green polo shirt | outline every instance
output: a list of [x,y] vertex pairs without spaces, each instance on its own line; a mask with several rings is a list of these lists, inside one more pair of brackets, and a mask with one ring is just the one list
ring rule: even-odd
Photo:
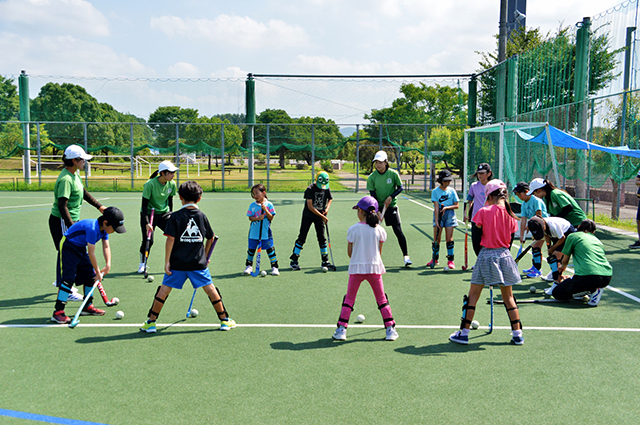
[[65,167],[57,178],[54,188],[54,201],[51,213],[54,217],[62,218],[58,206],[58,201],[60,198],[64,198],[68,199],[67,207],[69,211],[71,219],[76,223],[80,218],[80,213],[83,200],[84,190],[79,171],[71,173]]
[[567,216],[563,217],[575,227],[579,226],[581,222],[588,218],[572,196],[562,190],[555,189],[550,192],[548,209],[549,215],[556,216],[566,205],[572,205],[573,209]]
[[[386,172],[381,174],[376,170],[367,178],[367,190],[376,192],[376,198],[382,210],[382,204],[398,187],[402,186],[402,182],[398,173],[396,170],[389,168]],[[390,207],[395,207],[397,203],[397,199],[394,197],[389,206]]]
[[169,211],[168,199],[177,194],[177,184],[172,180],[163,184],[158,181],[158,176],[146,182],[143,187],[143,197],[149,200],[147,215],[151,213],[151,209],[154,208],[157,213],[165,213]]
[[573,261],[575,274],[579,276],[597,275],[598,276],[612,276],[612,268],[606,257],[603,245],[599,239],[593,234],[579,231],[569,235],[566,239],[562,252],[565,255],[573,255]]

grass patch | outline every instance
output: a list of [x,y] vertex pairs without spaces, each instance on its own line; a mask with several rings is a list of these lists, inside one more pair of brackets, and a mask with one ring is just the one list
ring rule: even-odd
[[608,216],[603,214],[597,214],[595,218],[597,223],[607,226],[629,231],[633,231],[633,232],[637,231],[637,224],[635,220],[629,220],[631,219],[623,220],[615,220]]

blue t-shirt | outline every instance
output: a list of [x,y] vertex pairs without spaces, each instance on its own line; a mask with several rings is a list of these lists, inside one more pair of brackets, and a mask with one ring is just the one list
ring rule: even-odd
[[89,244],[96,245],[99,240],[108,240],[108,234],[104,231],[100,231],[100,226],[97,219],[85,219],[79,221],[74,224],[65,232],[64,236],[68,242],[80,247],[85,247]]
[[[249,233],[249,239],[260,240],[258,239],[266,240],[270,238],[270,221],[266,217],[261,221],[257,221],[251,222]],[[261,206],[254,201],[249,207],[247,214],[248,217],[253,217],[257,218],[264,213]],[[275,216],[276,213],[273,205],[270,201],[266,200],[265,201],[269,213]],[[262,222],[262,235],[260,235],[260,228]]]
[[534,195],[532,195],[530,199],[522,203],[521,208],[521,217],[525,217],[529,219],[536,215],[536,211],[540,210],[543,218],[549,217],[549,215],[545,203],[539,198]]
[[431,201],[436,202],[442,207],[451,206],[460,201],[454,188],[448,187],[444,192],[440,187],[436,187],[432,192],[431,197]]

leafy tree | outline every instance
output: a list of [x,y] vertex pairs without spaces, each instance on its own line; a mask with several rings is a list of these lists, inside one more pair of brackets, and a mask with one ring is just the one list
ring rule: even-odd
[[[257,116],[256,123],[272,124],[269,127],[269,138],[271,146],[280,145],[277,149],[270,151],[278,154],[279,158],[279,164],[281,169],[285,169],[285,155],[288,149],[282,143],[290,143],[291,139],[291,126],[287,125],[276,125],[279,124],[292,124],[294,120],[290,117],[286,111],[279,109],[266,109]],[[255,126],[255,140],[266,142],[266,126]]]
[[165,148],[171,146],[175,146],[176,134],[176,126],[167,124],[178,124],[178,134],[181,136],[188,126],[184,124],[197,122],[198,114],[198,110],[189,108],[182,108],[178,106],[163,106],[158,108],[149,116],[149,126],[154,132],[159,147]]
[[0,121],[4,121],[17,120],[19,112],[19,98],[16,85],[14,85],[14,80],[0,75]]

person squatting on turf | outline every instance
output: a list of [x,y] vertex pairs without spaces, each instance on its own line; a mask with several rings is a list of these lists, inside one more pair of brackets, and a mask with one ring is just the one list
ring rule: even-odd
[[399,337],[395,329],[395,323],[384,288],[382,276],[386,271],[381,258],[382,246],[387,237],[386,231],[379,225],[378,206],[377,200],[370,196],[365,196],[352,208],[357,210],[358,223],[349,227],[347,234],[347,252],[350,258],[348,288],[342,304],[342,308],[333,338],[342,341],[346,340],[346,330],[359,288],[363,280],[367,280],[371,286],[386,329],[386,340],[393,341]]
[[[178,187],[173,179],[178,168],[173,165],[169,160],[160,162],[158,170],[155,170],[143,187],[142,202],[140,216],[140,225],[142,236],[142,240],[140,248],[140,262],[138,271],[139,275],[145,272],[145,252],[148,233],[151,232],[149,243],[149,253],[154,242],[153,230],[158,226],[164,233],[173,208],[173,196],[175,196]],[[151,210],[155,208],[153,226],[150,222]]]
[[467,201],[464,207],[464,220],[466,225],[467,220],[471,222],[471,231],[472,243],[475,254],[478,255],[481,249],[481,232],[477,228],[473,219],[475,215],[485,204],[485,186],[489,180],[493,179],[493,174],[490,165],[487,163],[480,163],[472,178],[477,178],[478,180],[470,185],[467,197]]
[[511,343],[518,345],[523,345],[524,341],[518,309],[511,286],[521,282],[517,265],[510,252],[513,235],[517,230],[517,218],[513,213],[507,200],[508,193],[506,185],[500,180],[495,179],[488,182],[485,187],[486,193],[486,205],[477,212],[474,218],[476,224],[481,233],[481,250],[472,274],[469,294],[464,296],[460,329],[449,336],[450,341],[461,344],[468,344],[468,336],[478,300],[485,285],[499,285],[504,303],[512,328],[512,336]]
[[403,190],[402,182],[397,171],[389,168],[387,153],[381,150],[376,153],[373,162],[375,170],[369,176],[367,180],[367,189],[380,205],[384,204],[387,207],[384,218],[386,226],[391,226],[397,238],[402,253],[405,267],[409,267],[412,263],[409,257],[406,238],[402,230],[400,216],[396,198]]
[[[543,218],[535,216],[528,221],[528,227],[534,239],[542,244],[543,238],[547,245],[548,253],[547,261],[551,269],[551,278],[553,282],[551,288],[544,289],[546,294],[550,295],[552,291],[560,280],[561,276],[559,265],[562,261],[563,256],[562,250],[567,237],[571,234],[576,232],[576,228],[563,218],[557,217],[551,217]],[[542,259],[536,260],[534,256],[534,267],[540,268]]]
[[613,272],[612,268],[606,257],[603,244],[595,235],[596,225],[592,220],[586,219],[578,227],[578,231],[567,236],[562,252],[564,256],[560,268],[560,274],[567,268],[572,254],[575,272],[573,277],[562,279],[552,291],[550,295],[559,300],[570,300],[572,296],[586,292],[590,292],[589,306],[597,306],[600,301],[603,292],[603,288],[609,285]]
[[[54,188],[54,201],[49,220],[49,228],[56,251],[60,251],[60,243],[64,234],[73,224],[79,220],[82,203],[84,199],[102,213],[107,208],[99,202],[83,187],[80,170],[84,168],[86,163],[93,157],[85,153],[84,149],[76,145],[71,145],[66,148],[62,158],[64,166],[56,181]],[[69,296],[67,301],[80,301],[84,299],[77,292],[76,288],[72,286],[72,292]],[[59,260],[55,268],[59,269]],[[57,279],[54,284],[58,286]]]
[[194,181],[188,181],[181,184],[178,191],[182,206],[179,210],[171,214],[164,233],[167,238],[165,248],[165,273],[162,285],[158,287],[151,307],[148,313],[148,318],[139,330],[149,333],[156,333],[156,321],[166,300],[173,288],[181,289],[188,278],[194,289],[203,288],[221,321],[220,330],[225,331],[235,327],[236,323],[229,316],[222,302],[219,291],[212,282],[208,266],[207,255],[213,243],[214,233],[205,214],[200,211],[197,205],[202,196],[202,188]]
[[[522,202],[521,206],[520,239],[521,246],[524,245],[526,238],[526,233],[528,230],[528,220],[536,216],[543,218],[549,217],[546,206],[542,200],[533,194],[529,195],[527,193],[530,189],[526,182],[519,182],[513,190],[513,192]],[[535,242],[532,248],[532,267],[522,272],[529,278],[541,277],[541,249],[543,242],[541,240]]]
[[[59,269],[57,274],[58,292],[53,315],[50,320],[56,323],[63,324],[70,323],[71,319],[65,314],[65,306],[74,284],[84,287],[84,296],[88,295],[96,281],[101,281],[111,268],[111,254],[108,235],[114,233],[126,233],[123,214],[117,207],[107,207],[99,219],[86,219],[78,221],[67,230],[63,236],[58,254]],[[81,315],[92,315],[101,316],[106,312],[93,306],[93,296],[87,300]],[[104,269],[99,268],[95,252],[95,244],[102,239],[102,245],[105,264]]]
[[294,270],[301,270],[298,261],[312,223],[314,225],[321,255],[321,267],[325,267],[335,270],[335,266],[329,263],[327,242],[324,231],[325,225],[328,220],[327,216],[332,200],[332,196],[329,187],[329,175],[325,172],[319,173],[315,184],[310,184],[304,193],[305,201],[299,233],[291,257],[290,267]]
[[271,274],[275,276],[279,275],[278,265],[271,228],[271,223],[276,213],[273,204],[268,200],[264,184],[255,184],[251,190],[251,195],[255,201],[250,204],[247,215],[251,223],[248,238],[248,247],[246,263],[246,267],[243,274],[250,274],[253,270],[253,261],[258,245],[267,252],[272,268]]
[[638,235],[638,240],[629,246],[630,249],[640,249],[640,171],[639,171],[635,182],[638,187],[637,194],[638,202],[638,206],[636,218],[637,231]]
[[458,226],[455,210],[458,209],[459,199],[456,192],[450,185],[453,179],[451,172],[446,169],[438,173],[437,181],[440,185],[432,191],[431,200],[434,204],[433,226],[434,228],[434,239],[432,245],[432,260],[426,265],[430,267],[438,263],[442,229],[444,229],[446,242],[447,254],[447,266],[450,270],[455,268],[454,259],[454,247],[453,236],[454,228]]

